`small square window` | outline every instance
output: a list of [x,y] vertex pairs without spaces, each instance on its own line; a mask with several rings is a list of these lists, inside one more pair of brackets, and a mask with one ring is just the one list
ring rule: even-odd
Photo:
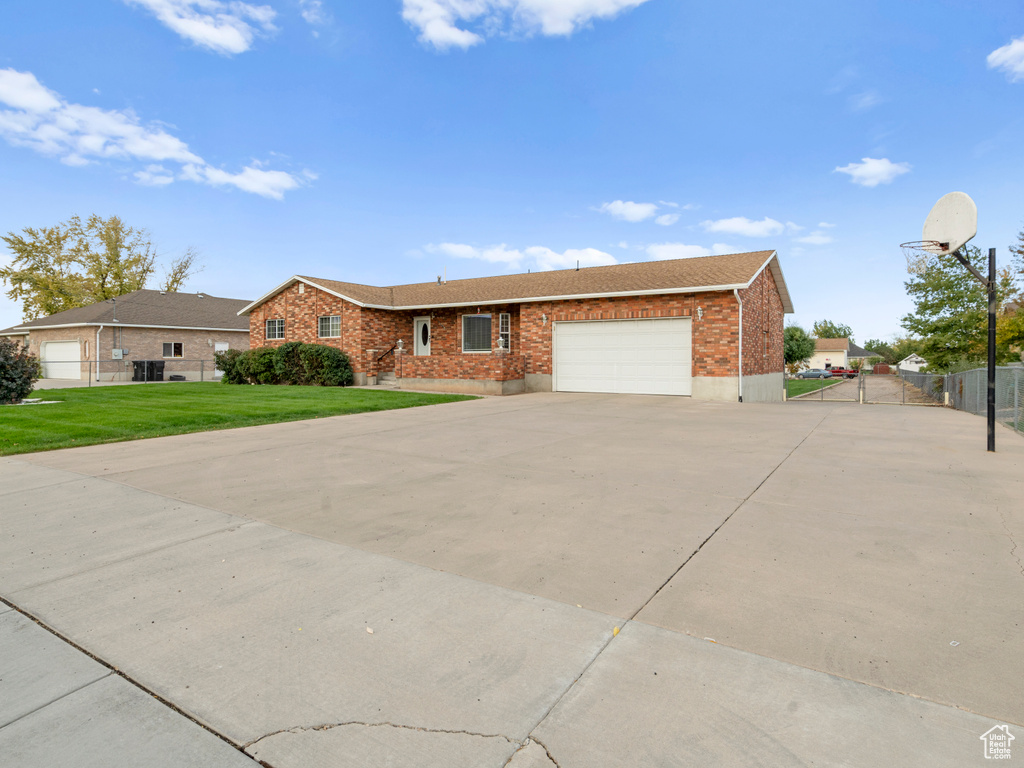
[[268,340],[275,339],[284,339],[284,319],[271,319],[266,321],[266,337]]
[[462,348],[463,352],[491,352],[491,314],[480,314],[478,315],[463,315],[463,331]]
[[318,318],[319,330],[318,334],[320,338],[339,338],[341,335],[340,320],[340,316],[326,316]]
[[163,350],[163,358],[183,358],[183,343],[177,342],[166,342],[162,344]]

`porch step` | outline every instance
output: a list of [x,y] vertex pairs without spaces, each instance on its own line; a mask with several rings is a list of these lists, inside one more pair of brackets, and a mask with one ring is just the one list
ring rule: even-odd
[[394,372],[389,371],[387,372],[382,372],[378,374],[377,379],[378,384],[392,384],[396,383],[396,377]]

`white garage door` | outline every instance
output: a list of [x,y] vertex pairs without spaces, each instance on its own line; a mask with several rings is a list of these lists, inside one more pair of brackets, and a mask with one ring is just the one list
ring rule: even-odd
[[76,341],[61,341],[57,342],[44,342],[41,346],[41,359],[44,378],[81,380],[81,366],[79,362],[81,358],[80,343]]
[[555,323],[553,334],[553,387],[554,391],[690,395],[692,384],[691,322],[689,318],[650,319]]

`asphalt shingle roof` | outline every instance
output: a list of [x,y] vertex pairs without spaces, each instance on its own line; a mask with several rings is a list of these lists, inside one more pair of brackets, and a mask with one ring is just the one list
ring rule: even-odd
[[[165,292],[144,289],[116,297],[116,324],[138,326],[229,329],[249,331],[248,318],[238,317],[238,312],[251,302],[247,300],[220,298],[197,293]],[[39,318],[14,327],[31,329],[65,325],[87,325],[114,324],[115,304],[109,300]]]
[[850,343],[848,338],[840,339],[816,339],[815,344],[815,348],[817,352],[830,351],[847,351],[850,347]]
[[[362,304],[388,308],[410,308],[525,301],[548,298],[611,294],[639,294],[663,291],[744,286],[754,278],[775,251],[758,251],[746,253],[604,266],[467,279],[380,287],[305,276],[293,278],[316,285]],[[789,296],[776,259],[773,268],[787,312],[792,310]],[[288,285],[292,281],[251,304],[252,309]]]

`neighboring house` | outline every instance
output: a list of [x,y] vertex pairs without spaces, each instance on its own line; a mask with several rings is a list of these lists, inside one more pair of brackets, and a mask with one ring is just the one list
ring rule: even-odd
[[815,352],[807,362],[805,367],[813,369],[847,368],[849,361],[848,355],[850,347],[849,338],[839,339],[815,339]]
[[851,341],[849,341],[847,353],[847,361],[851,364],[859,360],[861,364],[866,366],[866,361],[870,358],[883,357],[877,353],[858,346]]
[[5,335],[26,334],[30,351],[42,361],[44,378],[69,379],[131,380],[137,361],[148,360],[161,362],[166,376],[183,374],[187,379],[214,378],[214,351],[230,349],[249,349],[248,321],[237,314],[249,301],[213,297],[202,294],[139,290],[110,300],[69,310],[21,324],[5,331]]
[[350,357],[357,385],[392,372],[408,388],[507,395],[527,391],[617,392],[685,395],[714,400],[780,400],[783,387],[783,314],[794,311],[775,251],[748,253],[532,273],[386,287],[377,287],[295,275],[242,310],[249,317],[252,346],[276,346],[289,341],[315,342],[340,348]]
[[897,364],[897,369],[915,372],[919,372],[921,368],[927,366],[927,361],[922,357],[915,353],[912,353]]
[[0,331],[0,337],[6,337],[26,345],[28,344],[28,330],[16,330],[16,327],[11,327]]

